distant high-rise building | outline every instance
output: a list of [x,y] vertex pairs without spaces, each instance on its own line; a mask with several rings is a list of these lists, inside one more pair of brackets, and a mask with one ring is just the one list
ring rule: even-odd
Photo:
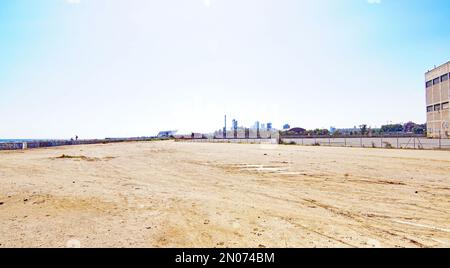
[[450,62],[433,69],[425,74],[426,84],[426,96],[427,128],[427,135],[430,137],[450,137],[450,114],[449,110],[450,90]]
[[285,124],[284,126],[283,124],[283,130],[289,130],[291,128],[289,124]]
[[238,121],[234,119],[232,121],[232,130],[237,130],[238,128]]
[[226,132],[227,130],[226,125],[227,121],[226,118],[226,114],[224,117],[224,121],[223,136],[224,140],[226,137]]
[[256,121],[254,125],[254,129],[260,129],[260,122],[258,121]]
[[238,124],[237,120],[233,119],[232,122],[232,126],[233,136],[236,140],[237,136]]
[[261,125],[261,129],[264,130],[266,129],[266,126],[263,122]]
[[268,122],[270,123],[267,123],[267,130],[270,130],[268,131],[272,130],[272,123]]

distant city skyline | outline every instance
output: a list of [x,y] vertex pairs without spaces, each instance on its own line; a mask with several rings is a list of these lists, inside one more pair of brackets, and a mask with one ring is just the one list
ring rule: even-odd
[[450,2],[445,0],[318,0],[314,1],[290,0],[177,0],[169,1],[135,0],[16,0],[1,2],[0,7],[0,109],[1,116],[0,139],[39,138],[69,138],[77,135],[82,138],[128,137],[157,135],[159,131],[176,129],[181,133],[199,132],[210,133],[223,127],[223,115],[238,121],[240,125],[251,126],[256,121],[273,124],[273,128],[282,129],[284,124],[308,129],[323,128],[350,128],[364,123],[375,128],[387,123],[426,122],[424,72],[449,61],[450,28],[446,27],[450,13]]

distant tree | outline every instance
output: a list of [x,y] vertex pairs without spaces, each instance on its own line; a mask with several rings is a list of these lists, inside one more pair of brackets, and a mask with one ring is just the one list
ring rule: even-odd
[[373,133],[376,134],[381,134],[382,132],[381,128],[375,128],[374,130],[373,128]]
[[305,133],[306,135],[311,136],[326,136],[330,135],[330,133],[328,129],[317,129],[319,128],[312,130],[307,130]]
[[367,125],[365,124],[364,124],[360,125],[361,136],[362,135],[367,135],[368,131],[367,130]]
[[422,135],[426,133],[426,124],[417,124],[411,121],[405,124],[404,124],[403,128],[403,132],[407,133],[422,134]]
[[339,130],[335,130],[332,135],[333,136],[337,137],[340,136],[341,136],[341,134]]
[[413,129],[412,132],[415,134],[422,135],[426,135],[426,132],[427,128],[426,124],[416,124]]
[[383,125],[381,128],[382,132],[385,133],[394,133],[403,132],[403,125],[399,124],[390,124],[388,125]]
[[408,133],[413,133],[414,129],[417,125],[416,123],[410,121],[410,122],[407,123],[403,125],[403,132]]

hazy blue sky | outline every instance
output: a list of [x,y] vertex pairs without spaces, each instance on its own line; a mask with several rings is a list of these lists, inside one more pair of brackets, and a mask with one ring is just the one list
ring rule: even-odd
[[271,121],[276,128],[285,123],[306,128],[352,127],[364,123],[375,127],[388,122],[425,121],[424,71],[450,60],[450,2],[446,0],[296,0],[5,0],[0,0],[0,138],[67,138],[78,134],[81,138],[98,137],[153,135],[164,129],[177,129],[183,132],[208,132],[222,127],[224,114],[237,119],[240,125],[251,125],[257,120],[264,122]]

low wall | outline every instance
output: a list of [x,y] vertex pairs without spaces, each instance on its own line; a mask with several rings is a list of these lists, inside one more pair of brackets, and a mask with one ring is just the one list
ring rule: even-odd
[[181,139],[176,141],[181,142],[189,142],[208,143],[239,143],[260,144],[278,144],[278,140],[274,138],[272,139],[184,139],[186,140]]
[[26,149],[41,148],[61,146],[77,145],[92,144],[113,143],[131,141],[143,141],[148,139],[97,139],[93,140],[76,140],[78,141],[72,140],[56,140],[42,141],[20,142],[8,142],[0,143],[0,150],[19,150]]

